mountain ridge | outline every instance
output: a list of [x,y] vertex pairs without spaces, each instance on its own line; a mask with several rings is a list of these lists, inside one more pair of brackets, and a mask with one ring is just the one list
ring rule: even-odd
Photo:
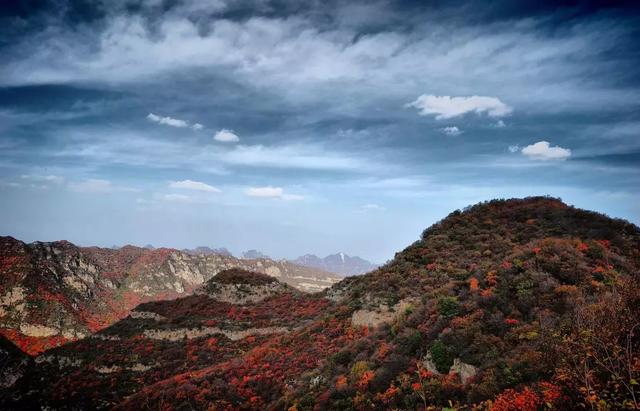
[[0,237],[0,333],[29,353],[37,353],[47,348],[69,341],[83,338],[123,317],[139,303],[159,299],[169,299],[190,294],[195,288],[222,270],[236,267],[269,274],[305,291],[318,291],[340,280],[336,275],[284,262],[265,259],[243,260],[217,254],[203,255],[192,255],[170,248],[147,249],[128,245],[115,249],[92,247],[78,247],[67,241],[24,243],[11,237]]
[[[141,403],[153,408],[280,409],[443,409],[510,410],[575,409],[597,405],[610,409],[632,409],[638,406],[635,382],[640,375],[633,354],[640,351],[640,338],[635,333],[640,315],[640,228],[625,221],[570,207],[555,198],[535,197],[524,199],[495,200],[457,211],[425,230],[419,240],[397,253],[393,260],[369,274],[347,278],[318,294],[302,294],[279,289],[262,296],[259,287],[269,286],[252,274],[229,274],[229,281],[220,281],[215,289],[174,300],[145,303],[136,308],[136,313],[91,337],[47,351],[34,359],[40,368],[12,388],[10,404],[69,405],[126,410],[138,409]],[[228,297],[223,285],[248,292],[227,302],[213,302],[217,296]],[[618,367],[630,367],[628,376],[598,364],[603,357]]]
[[306,254],[290,261],[296,264],[303,265],[309,267],[321,269],[327,271],[336,273],[343,276],[359,275],[376,269],[379,265],[370,262],[357,256],[350,256],[340,251],[339,253],[331,254],[323,258],[313,254]]

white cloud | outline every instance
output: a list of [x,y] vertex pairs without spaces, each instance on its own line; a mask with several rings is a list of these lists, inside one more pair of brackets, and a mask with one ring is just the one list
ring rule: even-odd
[[222,129],[218,131],[217,131],[214,136],[214,140],[221,142],[238,142],[240,139],[232,130]]
[[309,169],[322,170],[355,170],[359,171],[380,168],[379,164],[371,164],[364,159],[356,157],[351,154],[329,151],[323,146],[312,144],[291,144],[276,146],[252,145],[237,145],[218,159],[225,164],[260,167]]
[[457,136],[463,133],[457,126],[448,126],[443,128],[439,129],[441,132],[449,136]]
[[304,200],[305,197],[301,195],[293,194],[284,194],[280,197],[284,200],[287,201],[297,201]]
[[246,195],[250,197],[265,198],[275,198],[290,201],[299,200],[303,200],[304,196],[293,194],[285,194],[283,188],[279,187],[267,186],[262,187],[254,187],[248,188],[245,192]]
[[377,204],[371,203],[369,204],[365,204],[361,206],[361,209],[367,211],[384,211],[385,209],[385,207],[383,207]]
[[202,130],[204,127],[203,125],[199,123],[196,123],[191,126],[192,129],[198,131],[198,130]]
[[179,128],[184,128],[189,127],[189,123],[184,120],[174,118],[170,117],[162,117],[152,113],[150,113],[146,116],[148,120],[159,124],[166,125]]
[[65,181],[64,177],[55,175],[22,175],[21,177],[22,179],[26,179],[43,182],[47,182],[57,184],[61,184]]
[[221,191],[215,187],[202,182],[194,181],[188,179],[181,181],[174,181],[170,182],[169,188],[194,190],[199,191],[213,192],[217,193]]
[[[85,131],[74,129],[64,129],[67,134],[76,144],[51,151],[58,156],[64,156],[95,165],[127,164],[139,167],[162,168],[182,168],[209,174],[227,174],[237,167],[253,167],[281,169],[322,170],[337,170],[349,172],[362,172],[379,170],[383,166],[386,171],[397,166],[373,158],[370,152],[363,150],[354,151],[336,150],[318,142],[263,145],[219,144],[206,150],[200,145],[174,139],[153,139],[124,129],[116,131],[93,127]],[[123,137],[127,142],[126,146],[121,143]],[[61,145],[66,143],[60,138]]]
[[131,192],[141,191],[134,188],[114,185],[111,181],[102,179],[93,179],[89,178],[79,182],[71,182],[67,185],[72,191],[88,193],[110,193],[118,191]]
[[166,194],[161,197],[166,201],[173,202],[178,202],[185,203],[192,202],[192,198],[186,195],[180,194]]
[[510,145],[508,148],[509,152],[514,153],[520,151],[520,146],[518,145]]
[[114,185],[110,181],[102,179],[87,179],[81,182],[70,183],[69,186],[73,191],[92,193],[106,193],[114,191],[115,189]]
[[249,188],[245,191],[246,195],[253,197],[276,198],[280,198],[283,194],[283,189],[280,187],[265,186],[267,187],[255,187]]
[[513,109],[495,97],[479,96],[457,97],[429,95],[423,94],[414,101],[405,105],[408,107],[413,107],[419,110],[419,114],[425,116],[430,115],[434,115],[437,120],[447,119],[463,115],[470,112],[474,112],[480,114],[485,112],[492,117],[501,117],[510,114]]
[[72,190],[80,192],[94,192],[98,193],[111,192],[114,190],[114,186],[110,181],[101,179],[87,179],[81,182],[70,183],[69,186]]
[[550,143],[546,141],[541,141],[527,146],[521,149],[522,154],[534,160],[540,160],[544,161],[549,160],[564,160],[571,156],[571,150],[557,146],[550,146]]
[[496,128],[502,128],[506,127],[506,125],[503,120],[498,120],[497,122],[492,125]]
[[[137,13],[124,9],[109,16],[101,30],[89,25],[71,28],[63,22],[52,20],[48,28],[23,37],[9,48],[0,70],[1,85],[96,83],[110,85],[142,81],[158,84],[176,74],[181,78],[195,71],[229,78],[301,101],[324,101],[328,96],[314,87],[319,84],[340,80],[340,87],[331,88],[331,101],[335,104],[342,96],[353,96],[354,91],[367,91],[371,102],[381,95],[396,97],[435,85],[446,85],[452,94],[467,95],[472,92],[487,95],[498,89],[512,104],[533,106],[543,111],[565,109],[575,110],[576,106],[602,108],[603,104],[624,107],[636,96],[628,91],[607,87],[607,83],[595,82],[585,85],[584,74],[603,73],[622,57],[604,63],[600,56],[621,38],[630,35],[628,25],[614,24],[606,19],[571,23],[562,34],[542,37],[537,27],[547,24],[545,18],[531,18],[504,25],[460,25],[439,18],[438,13],[420,19],[412,33],[390,25],[384,32],[355,36],[354,27],[343,21],[338,25],[318,26],[314,13],[267,17],[263,14],[238,20],[204,13],[198,16],[180,13],[173,9],[156,20],[151,31],[145,12]],[[349,15],[349,19],[376,19],[392,12],[383,2],[374,2],[381,9],[376,13]],[[584,57],[578,63],[572,56]]]

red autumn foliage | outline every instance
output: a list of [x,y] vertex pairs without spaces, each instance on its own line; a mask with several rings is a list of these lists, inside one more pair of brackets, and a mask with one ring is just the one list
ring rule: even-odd
[[396,396],[400,393],[400,389],[393,385],[389,386],[390,387],[378,396],[379,400],[385,404],[387,404],[394,400]]
[[25,335],[14,329],[4,328],[0,328],[0,335],[4,336],[15,344],[19,348],[26,353],[30,355],[37,355],[49,349],[60,346],[71,340],[59,335],[47,337],[33,337]]
[[358,388],[366,388],[369,384],[375,375],[373,371],[369,370],[364,372],[363,372],[360,378],[357,383]]
[[523,389],[518,391],[513,389],[506,390],[497,397],[493,403],[490,411],[537,411],[540,399],[536,393],[528,387],[524,387]]
[[470,290],[475,291],[477,291],[479,288],[479,282],[477,278],[473,277],[469,279],[469,282]]

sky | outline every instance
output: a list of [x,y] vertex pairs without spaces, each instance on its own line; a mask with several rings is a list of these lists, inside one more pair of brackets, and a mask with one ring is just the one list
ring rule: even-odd
[[293,258],[310,252],[321,256],[340,251],[381,263],[420,237],[421,231],[456,209],[485,200],[540,195],[559,197],[568,203],[640,224],[640,9],[631,2],[558,2],[384,1],[156,0],[48,1],[2,1],[0,17],[0,233],[29,241],[69,240],[77,244],[107,246],[129,244],[183,248],[199,246],[226,247],[235,253],[255,248],[276,258]]

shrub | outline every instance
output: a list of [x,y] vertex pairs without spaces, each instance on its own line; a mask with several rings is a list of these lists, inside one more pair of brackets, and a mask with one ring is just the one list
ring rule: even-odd
[[446,345],[440,340],[436,340],[430,349],[431,357],[437,369],[441,373],[448,373],[449,369],[453,364],[454,359],[452,354]]
[[438,312],[443,316],[447,318],[453,317],[457,315],[459,311],[459,303],[457,297],[452,297],[446,296],[448,297],[441,297],[438,301]]

